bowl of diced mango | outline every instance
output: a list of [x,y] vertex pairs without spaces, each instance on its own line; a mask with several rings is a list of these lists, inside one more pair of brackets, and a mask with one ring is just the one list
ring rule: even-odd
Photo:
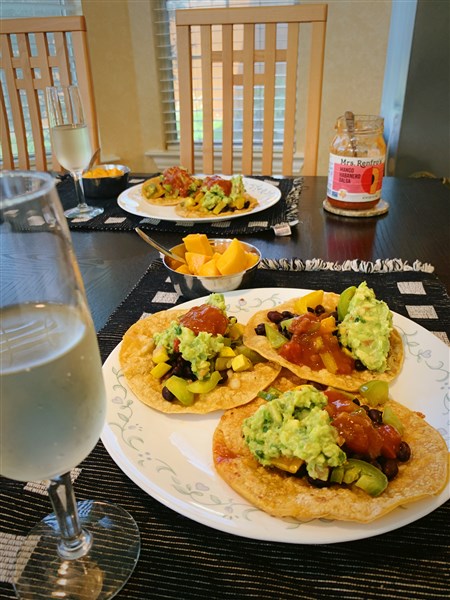
[[184,262],[180,262],[164,256],[162,261],[168,270],[170,278],[177,292],[188,298],[195,298],[212,293],[221,293],[247,287],[251,281],[260,262],[261,256],[260,252],[255,246],[237,239],[210,239],[204,234],[190,234],[183,238],[183,243],[171,248],[172,253],[182,258]]
[[116,198],[127,187],[130,170],[128,166],[113,164],[101,164],[94,167],[89,170],[84,172],[82,176],[85,196],[95,198]]

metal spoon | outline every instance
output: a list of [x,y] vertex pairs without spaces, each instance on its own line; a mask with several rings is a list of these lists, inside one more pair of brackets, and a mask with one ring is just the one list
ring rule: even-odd
[[136,233],[145,241],[150,245],[166,256],[173,260],[181,263],[186,264],[186,262],[184,258],[173,253],[169,250],[159,244],[142,231],[140,228],[135,228]]
[[97,149],[93,154],[87,167],[85,170],[85,171],[89,171],[92,167],[99,156],[100,154],[100,148],[97,148]]
[[357,148],[355,134],[355,127],[354,114],[350,111],[346,111],[344,116],[346,123],[347,130],[349,135],[351,145],[353,154],[353,156],[357,156]]

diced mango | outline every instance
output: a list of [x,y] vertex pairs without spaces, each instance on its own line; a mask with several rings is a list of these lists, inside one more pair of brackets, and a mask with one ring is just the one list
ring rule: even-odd
[[330,333],[336,329],[336,322],[335,317],[331,315],[320,321],[320,333]]
[[270,464],[282,470],[292,473],[296,473],[304,462],[301,458],[295,457],[287,457],[282,455],[278,457],[270,459]]
[[158,346],[153,350],[152,355],[152,360],[155,364],[164,363],[168,361],[169,360],[169,356],[164,346]]
[[199,276],[220,276],[221,274],[217,267],[216,260],[212,259],[200,266],[198,273]]
[[330,372],[334,374],[336,373],[338,368],[335,359],[331,353],[331,352],[327,351],[326,352],[320,353],[319,354],[320,357],[326,369]]
[[241,354],[233,358],[231,362],[231,368],[236,372],[240,372],[251,369],[253,368],[253,364],[250,359],[248,359],[245,355]]
[[222,275],[231,275],[245,270],[247,263],[246,253],[244,247],[238,239],[234,238],[228,247],[224,252],[217,260],[217,265],[218,269]]
[[184,244],[187,252],[191,252],[211,256],[213,255],[213,250],[209,241],[205,234],[190,234],[183,238]]
[[219,352],[219,356],[222,357],[235,357],[236,355],[235,351],[230,347],[224,346]]
[[185,257],[188,267],[191,273],[198,276],[200,267],[210,260],[210,257],[206,255],[193,252],[186,252]]
[[190,274],[190,272],[189,268],[187,264],[182,264],[174,270],[176,271],[176,272],[184,274]]
[[162,362],[163,363],[158,363],[151,369],[150,373],[154,378],[159,379],[169,372],[172,367],[173,366],[168,363]]
[[246,251],[246,267],[247,269],[253,266],[257,263],[259,258],[257,254],[253,252],[250,252]]
[[323,297],[324,293],[323,290],[316,290],[311,292],[300,298],[296,299],[294,304],[296,312],[300,314],[303,314],[307,312],[308,307],[315,309],[314,308],[323,302]]

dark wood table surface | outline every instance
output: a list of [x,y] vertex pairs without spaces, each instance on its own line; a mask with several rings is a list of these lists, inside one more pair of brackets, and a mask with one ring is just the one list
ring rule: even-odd
[[[416,179],[384,178],[383,197],[389,204],[389,212],[382,216],[367,218],[356,218],[337,216],[323,210],[322,203],[326,195],[326,177],[306,177],[299,205],[299,224],[292,228],[292,236],[275,237],[272,230],[239,238],[250,241],[259,248],[264,258],[299,258],[304,259],[319,258],[331,261],[342,261],[350,259],[373,261],[377,259],[399,258],[412,264],[415,260],[434,265],[436,274],[450,291],[449,241],[450,237],[450,189],[437,179]],[[113,310],[126,296],[158,253],[145,243],[134,232],[75,232],[71,234],[86,287],[88,298],[97,329],[102,327]],[[173,233],[153,232],[152,237],[169,247],[181,242],[180,236]]]

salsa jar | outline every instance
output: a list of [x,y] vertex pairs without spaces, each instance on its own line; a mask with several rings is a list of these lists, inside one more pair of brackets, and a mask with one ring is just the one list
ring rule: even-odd
[[373,208],[380,200],[386,153],[386,145],[383,137],[384,121],[382,117],[371,115],[353,115],[353,113],[347,113],[337,119],[335,127],[336,133],[331,143],[327,190],[327,200],[333,207],[349,210],[365,210]]

